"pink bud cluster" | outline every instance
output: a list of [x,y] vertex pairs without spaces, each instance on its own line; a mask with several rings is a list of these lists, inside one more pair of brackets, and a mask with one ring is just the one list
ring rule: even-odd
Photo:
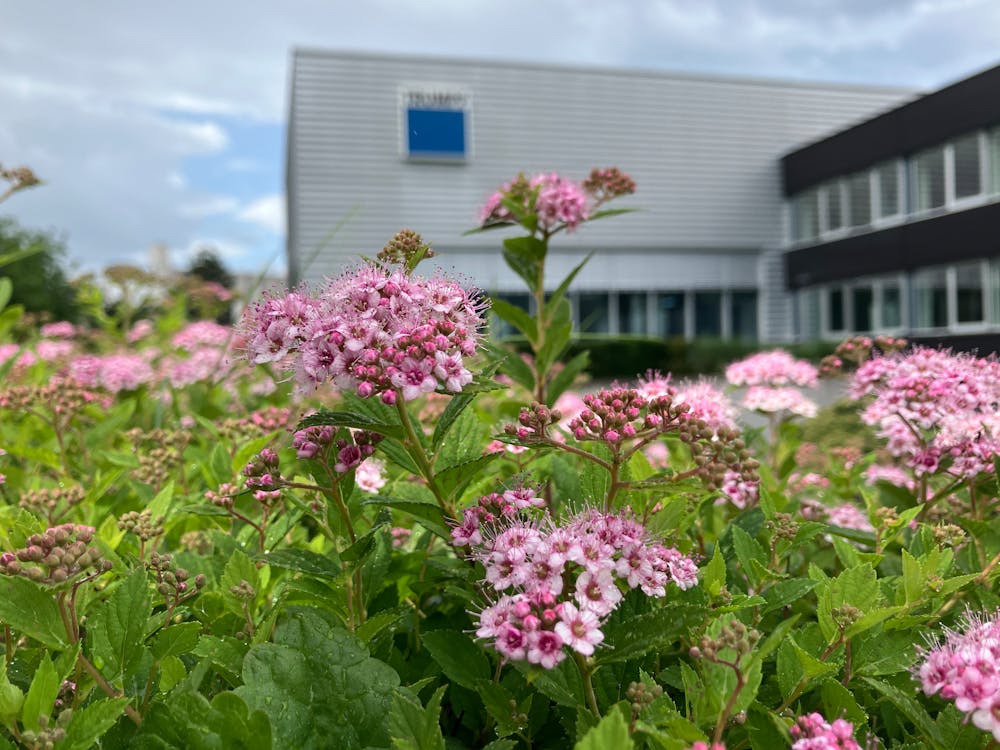
[[790,730],[793,739],[792,750],[862,750],[860,746],[853,737],[854,729],[853,724],[843,719],[837,719],[831,723],[827,722],[819,713],[814,712],[807,715],[799,717]]
[[38,583],[53,585],[59,585],[72,580],[89,569],[95,569],[95,576],[111,568],[111,562],[103,559],[103,553],[99,547],[91,545],[95,532],[93,527],[70,524],[64,524],[47,529],[44,533],[31,534],[26,541],[26,546],[13,552],[0,553],[0,571],[9,575],[19,575]]
[[993,471],[993,457],[1000,449],[1000,363],[994,358],[985,358],[916,346],[906,354],[897,353],[872,358],[860,366],[853,376],[851,394],[854,399],[870,398],[862,414],[863,421],[878,428],[878,434],[887,440],[887,449],[920,476],[944,471],[958,477],[970,478]]
[[737,409],[725,393],[719,388],[707,381],[702,380],[697,382],[683,383],[677,386],[677,391],[674,397],[674,401],[688,405],[688,413],[689,417],[701,420],[711,429],[716,432],[721,428],[736,429]]
[[255,490],[254,497],[260,502],[266,503],[277,499],[280,495],[282,480],[279,467],[279,458],[276,452],[269,448],[264,448],[244,468],[243,473],[247,487]]
[[542,508],[546,505],[544,499],[538,495],[535,488],[528,486],[520,486],[501,493],[493,493],[482,496],[476,505],[464,510],[462,523],[452,529],[452,542],[456,547],[484,545],[483,528],[486,525],[487,535],[499,523],[518,518],[521,512],[533,508]]
[[244,316],[248,356],[253,363],[279,362],[289,357],[300,386],[316,386],[331,379],[341,390],[352,390],[362,397],[379,395],[385,403],[394,403],[398,391],[407,402],[440,387],[456,393],[473,380],[464,359],[475,354],[485,302],[475,293],[444,277],[410,277],[401,271],[365,265],[333,281],[315,298],[301,292],[292,292],[282,297],[266,296],[264,300],[248,308]]
[[920,680],[924,693],[929,696],[937,695],[955,703],[957,709],[965,714],[979,729],[990,732],[1000,742],[1000,612],[996,612],[990,619],[980,614],[968,613],[962,628],[958,631],[946,630],[944,641],[922,651],[923,660],[916,669],[915,677]]
[[566,648],[586,656],[605,639],[601,626],[623,598],[623,588],[638,588],[650,597],[663,597],[670,582],[684,590],[697,584],[697,569],[693,561],[674,549],[650,540],[644,526],[624,516],[587,510],[559,525],[549,517],[537,524],[517,518],[492,524],[484,534],[485,525],[464,543],[461,531],[455,539],[455,544],[475,543],[473,554],[485,567],[485,581],[500,596],[479,614],[477,637],[492,640],[493,647],[507,660],[524,660],[551,669],[566,657]]

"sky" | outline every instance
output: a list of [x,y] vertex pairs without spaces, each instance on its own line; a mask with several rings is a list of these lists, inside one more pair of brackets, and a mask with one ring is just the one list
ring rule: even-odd
[[0,163],[6,167],[29,165],[45,183],[0,204],[0,216],[12,216],[25,227],[48,230],[65,241],[70,275],[117,263],[148,264],[153,243],[167,245],[174,266],[183,269],[200,248],[212,248],[231,271],[284,274],[284,139],[291,49],[302,47],[584,65],[934,89],[1000,63],[1000,3],[996,0],[507,0],[284,0],[201,0],[151,4],[124,0],[95,0],[85,3],[0,0]]

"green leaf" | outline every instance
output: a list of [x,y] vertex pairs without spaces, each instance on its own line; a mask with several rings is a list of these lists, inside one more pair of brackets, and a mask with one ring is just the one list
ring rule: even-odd
[[306,549],[284,548],[265,553],[256,557],[257,561],[262,561],[275,568],[289,570],[323,578],[336,579],[342,574],[343,566],[336,552],[331,550],[323,555]]
[[592,221],[639,211],[641,209],[635,208],[629,208],[624,208],[604,209],[593,214],[588,217],[588,221]]
[[25,729],[37,731],[40,726],[39,718],[44,717],[47,721],[50,717],[60,688],[61,679],[47,653],[43,653],[22,706],[21,721]]
[[710,596],[714,597],[718,595],[723,587],[726,583],[726,567],[725,560],[721,553],[720,546],[717,544],[714,550],[713,556],[711,560],[702,570],[702,580],[703,586]]
[[554,363],[561,357],[569,342],[572,332],[572,311],[568,300],[563,299],[555,308],[548,320],[544,343],[536,355],[539,372],[548,372]]
[[752,562],[756,561],[766,567],[768,562],[767,554],[761,545],[740,526],[733,524],[731,528],[733,546],[740,563],[743,572],[755,586],[759,583],[760,579]]
[[[134,740],[128,747],[186,750],[271,750],[273,730],[266,714],[262,710],[250,711],[244,701],[232,692],[220,692],[210,702],[187,681],[178,686],[164,701],[153,704]],[[280,738],[276,738],[274,747],[281,747]]]
[[214,445],[209,462],[203,463],[203,472],[212,487],[216,487],[220,484],[230,482],[233,477],[231,463],[231,459],[225,443],[219,441]]
[[13,284],[10,278],[4,277],[0,279],[0,310],[6,307],[11,297],[13,289]]
[[546,398],[548,405],[553,405],[560,395],[572,386],[577,376],[589,366],[590,356],[588,351],[583,351],[567,362],[552,378],[546,391]]
[[474,394],[468,393],[460,393],[453,396],[437,421],[432,440],[432,448],[436,452],[456,421],[475,398]]
[[160,674],[158,688],[161,693],[167,693],[184,679],[188,673],[183,661],[177,656],[168,656],[159,662]]
[[24,702],[24,694],[18,687],[10,682],[7,675],[7,664],[5,658],[0,660],[0,723],[10,728],[20,715],[21,709]]
[[518,384],[530,391],[534,392],[535,381],[535,377],[530,367],[518,353],[514,353],[504,361],[501,367],[501,371],[510,377]]
[[445,742],[439,724],[441,701],[448,686],[442,686],[433,694],[425,709],[418,700],[400,689],[395,692],[388,720],[390,737],[394,750],[445,750]]
[[299,428],[314,426],[330,426],[354,428],[366,430],[401,440],[405,437],[405,432],[402,426],[396,422],[374,418],[363,413],[355,411],[331,411],[322,409],[304,418],[299,422]]
[[675,642],[685,633],[689,622],[697,619],[703,612],[702,608],[681,604],[674,605],[611,623],[605,629],[606,640],[604,645],[611,647],[598,650],[595,655],[596,662],[602,665],[630,660],[664,648]]
[[584,697],[583,680],[575,660],[566,658],[553,669],[548,670],[519,661],[514,663],[515,668],[524,676],[527,682],[535,687],[544,695],[560,705],[574,709],[578,706],[583,705]]
[[444,515],[440,507],[435,503],[425,502],[395,498],[380,495],[363,500],[362,505],[377,505],[404,512],[412,516],[425,528],[447,540],[451,540],[451,532],[444,519]]
[[477,444],[481,452],[476,457],[443,470],[435,476],[435,480],[441,492],[448,497],[460,497],[462,492],[472,481],[481,478],[481,474],[484,469],[499,458],[501,454],[497,453],[482,454],[481,451],[484,441]]
[[825,638],[832,644],[839,636],[840,631],[832,615],[833,611],[846,604],[854,607],[864,613],[874,608],[879,598],[879,589],[876,572],[870,564],[863,564],[843,571],[839,576],[824,583],[819,590],[818,597],[817,618]]
[[0,576],[0,620],[15,630],[36,640],[44,646],[54,649],[62,649],[68,646],[67,634],[54,599],[50,592],[43,590],[22,576]]
[[243,673],[245,685],[236,691],[251,709],[261,709],[270,717],[276,748],[303,750],[330,748],[345,750],[389,746],[389,735],[386,720],[399,679],[395,671],[385,664],[371,657],[361,642],[345,630],[329,623],[315,610],[294,610],[277,628],[273,643],[258,644],[246,656]]
[[765,614],[793,603],[802,598],[818,585],[817,581],[807,578],[797,578],[778,582],[764,593],[764,597],[767,601],[767,605],[763,612]]
[[221,674],[224,679],[232,685],[240,683],[240,675],[244,658],[248,650],[246,644],[232,637],[210,636],[202,636],[193,652],[195,656],[206,660]]
[[489,680],[491,676],[489,662],[483,648],[475,643],[468,635],[457,631],[436,630],[425,633],[423,637],[423,644],[448,678],[453,682],[474,691],[479,680]]
[[539,272],[547,251],[547,247],[545,242],[535,237],[523,237],[506,238],[503,243],[502,255],[508,266],[525,282],[529,289],[533,292],[537,289],[539,281]]
[[578,274],[594,255],[596,251],[590,251],[580,263],[575,266],[559,285],[555,291],[549,297],[546,303],[546,315],[551,318],[552,313],[568,291],[571,284]]
[[515,714],[520,713],[528,714],[532,697],[530,693],[520,706],[511,692],[500,684],[485,681],[479,683],[476,688],[487,710],[496,723],[496,733],[501,738],[521,731],[523,727],[515,721]]
[[158,661],[170,656],[174,656],[188,653],[194,650],[198,643],[203,625],[197,622],[189,622],[170,626],[165,628],[156,636],[151,649],[154,659]]
[[917,559],[912,556],[906,549],[901,550],[902,566],[902,574],[905,597],[905,602],[908,604],[921,600],[924,595],[925,582],[922,567]]
[[489,432],[487,426],[482,423],[474,411],[465,410],[457,418],[451,429],[441,443],[434,458],[434,465],[435,471],[438,476],[449,468],[461,466],[476,458],[482,457],[483,451]]
[[887,699],[904,715],[912,722],[927,741],[936,746],[942,745],[940,730],[922,706],[910,695],[891,684],[869,677],[861,677],[861,680]]
[[491,310],[525,336],[533,343],[537,341],[538,333],[536,319],[523,309],[499,297],[493,297],[491,301]]
[[856,730],[868,724],[868,716],[858,704],[852,693],[838,681],[834,679],[827,679],[821,684],[820,691],[825,711],[823,715],[842,717],[854,724]]
[[93,661],[97,663],[104,677],[113,683],[129,676],[137,666],[142,655],[141,647],[145,636],[148,620],[152,611],[145,569],[139,567],[129,575],[114,591],[106,602],[90,615],[88,623],[88,642]]
[[72,718],[66,729],[66,738],[59,746],[60,750],[87,750],[97,746],[97,740],[105,734],[121,717],[129,699],[123,698],[109,698],[95,701],[81,708],[74,710]]
[[635,747],[629,731],[629,726],[621,712],[616,709],[611,711],[575,745],[575,750],[630,750]]

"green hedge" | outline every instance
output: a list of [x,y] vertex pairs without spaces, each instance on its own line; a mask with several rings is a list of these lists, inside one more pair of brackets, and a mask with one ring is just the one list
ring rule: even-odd
[[[687,341],[680,337],[663,339],[640,336],[610,335],[591,335],[575,338],[570,345],[564,361],[584,350],[590,351],[591,364],[588,372],[593,378],[607,379],[612,378],[633,379],[651,369],[680,376],[721,374],[728,363],[757,351],[772,349],[777,345],[765,345],[758,342],[702,338]],[[827,342],[815,342],[781,347],[796,355],[817,362],[824,356],[833,352],[835,344]],[[530,351],[524,339],[510,338],[504,340],[520,351]]]

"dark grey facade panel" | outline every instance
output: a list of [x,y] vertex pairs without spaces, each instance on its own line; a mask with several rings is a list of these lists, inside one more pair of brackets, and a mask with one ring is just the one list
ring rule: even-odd
[[908,271],[923,267],[959,261],[1000,256],[1000,203],[993,203],[976,208],[905,224],[895,227],[793,251],[786,254],[787,286],[796,289],[821,283],[891,272]]
[[940,90],[923,96],[834,135],[785,155],[782,159],[783,186],[786,197],[832,178],[867,168],[881,161],[910,154],[944,142],[953,137],[1000,122],[1000,65]]

